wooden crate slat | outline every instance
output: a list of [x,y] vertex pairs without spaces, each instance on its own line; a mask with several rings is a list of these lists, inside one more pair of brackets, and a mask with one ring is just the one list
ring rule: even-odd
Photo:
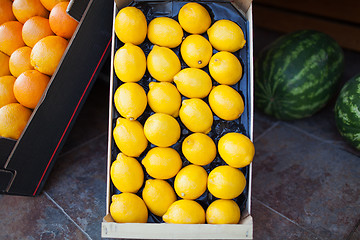
[[295,0],[254,0],[254,4],[262,4],[268,6],[296,11],[320,16],[339,20],[351,22],[356,24],[360,24],[360,0],[344,0],[340,1],[334,0],[303,0],[299,1]]
[[360,27],[355,26],[353,25],[335,21],[331,21],[324,19],[296,13],[259,5],[254,4],[253,10],[254,14],[254,25],[258,27],[262,27],[268,29],[281,32],[290,32],[298,30],[307,29],[311,29],[320,31],[325,33],[334,38],[338,42],[340,46],[352,50],[360,51]]

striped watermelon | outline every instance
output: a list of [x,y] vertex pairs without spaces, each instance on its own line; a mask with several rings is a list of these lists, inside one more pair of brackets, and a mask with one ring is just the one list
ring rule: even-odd
[[338,86],[339,80],[343,70],[344,62],[343,52],[339,45],[331,38],[327,35],[323,33],[311,30],[302,30],[282,36],[267,47],[261,52],[255,63],[255,105],[266,113],[282,120],[288,120],[299,119],[311,116],[323,107],[334,94]]
[[360,151],[360,74],[351,79],[345,84],[341,90],[339,95],[336,101],[335,108],[335,118],[337,127],[341,135],[351,144]]

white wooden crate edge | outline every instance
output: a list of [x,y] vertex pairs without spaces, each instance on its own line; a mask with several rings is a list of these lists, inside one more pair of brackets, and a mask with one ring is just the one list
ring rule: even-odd
[[253,221],[250,215],[241,220],[240,224],[224,224],[220,225],[212,224],[177,224],[155,223],[114,223],[110,215],[107,215],[102,225],[102,237],[107,238],[141,239],[253,239]]

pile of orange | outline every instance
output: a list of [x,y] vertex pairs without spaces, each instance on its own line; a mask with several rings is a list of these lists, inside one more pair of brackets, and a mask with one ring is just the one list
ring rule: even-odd
[[67,47],[69,39],[72,37],[78,25],[77,21],[67,14],[66,10],[70,0],[1,0],[0,3],[0,137],[18,139],[26,125],[33,111],[39,102],[53,74],[54,74]]

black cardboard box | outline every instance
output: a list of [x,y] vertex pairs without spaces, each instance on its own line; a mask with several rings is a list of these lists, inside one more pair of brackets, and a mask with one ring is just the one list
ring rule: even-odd
[[73,0],[67,11],[71,16],[79,21],[78,27],[69,43],[60,63],[39,103],[35,109],[24,131],[17,141],[5,138],[0,138],[0,193],[8,194],[34,196],[40,193],[59,153],[91,89],[102,66],[110,52],[112,24],[113,0]]

